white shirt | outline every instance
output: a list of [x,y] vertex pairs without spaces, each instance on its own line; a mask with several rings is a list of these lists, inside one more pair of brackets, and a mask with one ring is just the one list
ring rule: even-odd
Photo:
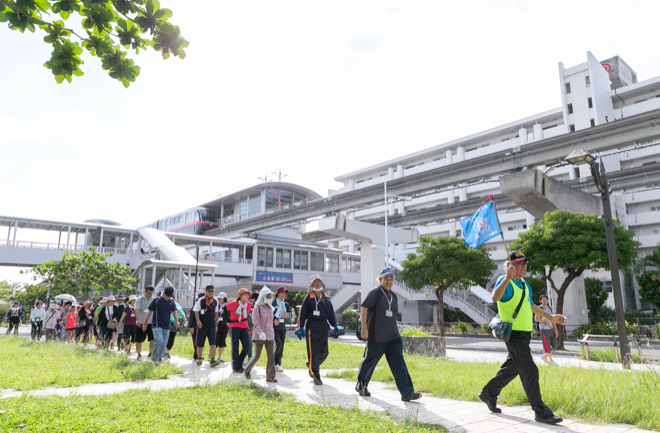
[[[154,298],[148,299],[147,300],[145,296],[141,296],[136,302],[135,307],[136,311],[138,311],[138,317],[135,317],[144,325],[144,320],[148,312],[148,308],[150,304]],[[153,320],[154,314],[152,314],[146,324],[152,324]]]
[[45,310],[42,308],[34,308],[31,312],[30,316],[30,320],[33,321],[37,319],[41,319],[43,320],[45,316]]

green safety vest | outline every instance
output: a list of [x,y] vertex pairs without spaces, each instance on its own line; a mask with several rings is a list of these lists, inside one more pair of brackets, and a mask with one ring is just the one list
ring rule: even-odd
[[[512,330],[530,332],[533,330],[533,315],[530,302],[523,301],[518,315],[514,321],[513,319],[513,315],[523,293],[523,288],[519,286],[511,279],[510,283],[513,289],[513,296],[508,302],[497,301],[499,315],[502,320],[503,321],[512,323]],[[531,291],[530,287],[523,277],[521,280],[526,286],[526,295],[528,298]]]

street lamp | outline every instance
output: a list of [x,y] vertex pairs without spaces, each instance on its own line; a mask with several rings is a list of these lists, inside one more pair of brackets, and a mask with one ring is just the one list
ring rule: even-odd
[[617,255],[610,200],[611,191],[609,183],[607,179],[604,166],[601,160],[597,160],[593,156],[583,149],[573,151],[564,160],[575,165],[589,164],[592,176],[596,186],[601,195],[602,200],[609,262],[611,271],[613,292],[618,333],[620,343],[622,364],[625,368],[629,367],[631,361],[629,348],[627,338],[627,333],[625,321]]

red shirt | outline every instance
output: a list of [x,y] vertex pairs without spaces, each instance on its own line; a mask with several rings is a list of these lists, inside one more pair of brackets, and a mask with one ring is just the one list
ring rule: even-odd
[[[241,315],[235,313],[239,306],[239,301],[237,300],[226,304],[225,308],[229,311],[231,323],[230,322],[228,326],[231,328],[248,328],[248,322],[243,311],[241,311]],[[247,316],[249,315],[252,308],[251,303],[247,302],[245,307]]]

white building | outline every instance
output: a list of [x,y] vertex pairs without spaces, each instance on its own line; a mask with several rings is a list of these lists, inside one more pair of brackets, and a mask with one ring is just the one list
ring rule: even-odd
[[[638,82],[636,73],[618,56],[600,62],[588,51],[587,62],[568,68],[559,62],[559,88],[563,106],[477,133],[336,177],[336,181],[343,183],[344,187],[331,194],[332,198],[345,193],[446,167],[456,163],[503,151],[524,152],[526,146],[541,140],[568,134],[660,109],[660,77]],[[445,215],[441,220],[415,225],[410,213],[477,198],[500,193],[500,186],[496,176],[490,179],[477,180],[435,193],[420,187],[425,193],[408,200],[399,200],[389,205],[388,215],[395,225],[397,217],[418,229],[420,235],[447,236],[461,236],[460,221],[466,214]],[[641,243],[640,254],[660,244],[660,191],[640,174],[638,185],[624,191],[615,189],[613,199],[621,222],[635,231],[635,239]],[[660,148],[652,146],[654,141],[650,140],[613,152],[603,152],[605,168],[610,175],[637,167],[658,164],[660,157]],[[519,207],[511,207],[499,213],[507,243],[515,239],[519,233],[535,222],[534,216]],[[561,181],[573,181],[578,179],[586,186],[594,184],[587,166],[564,166],[549,172],[552,177]],[[365,206],[346,210],[347,214],[364,221],[379,221],[385,211],[384,199],[379,206]],[[506,255],[499,237],[487,242],[492,258],[497,261],[500,272]],[[389,246],[390,256],[397,262],[404,260],[406,254],[415,250],[416,244]],[[586,304],[582,299],[574,299],[574,310],[569,311],[576,323],[586,321]],[[612,287],[608,271],[592,274],[604,281],[606,287]],[[352,240],[342,240],[338,245],[353,252],[356,246]],[[637,293],[633,302],[637,308],[653,308],[640,299]],[[428,312],[417,316],[418,321],[429,320]],[[613,299],[610,294],[608,304],[613,307]],[[545,170],[545,166],[535,168]]]

